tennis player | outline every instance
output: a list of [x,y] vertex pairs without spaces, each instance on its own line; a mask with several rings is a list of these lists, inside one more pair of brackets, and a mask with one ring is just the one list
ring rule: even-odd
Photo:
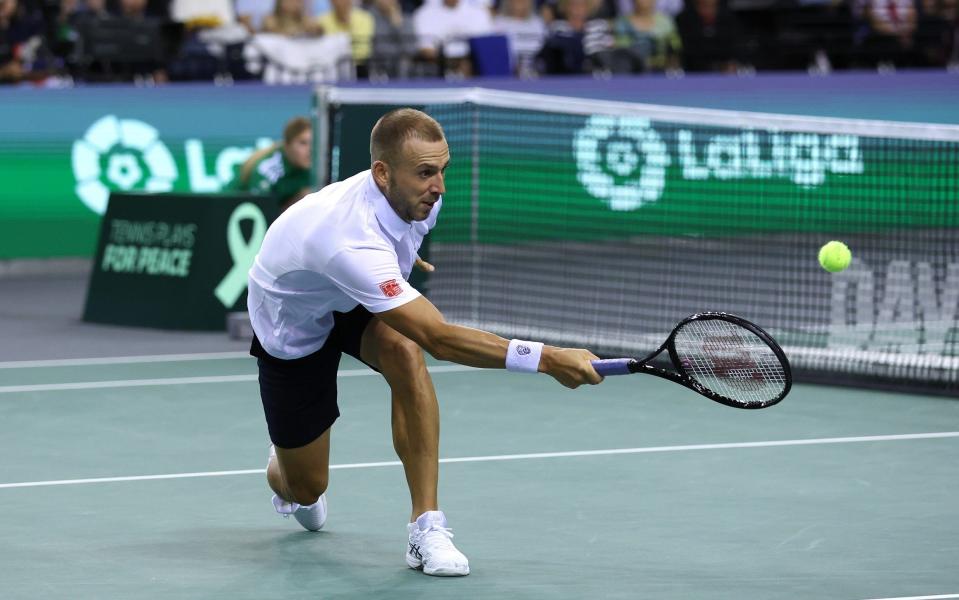
[[383,374],[391,389],[393,443],[404,467],[412,502],[406,557],[407,564],[429,575],[458,576],[469,574],[468,559],[452,544],[452,532],[437,500],[438,472],[439,412],[435,391],[421,349],[440,359],[477,367],[547,373],[569,388],[602,381],[589,362],[597,357],[586,350],[559,348],[522,340],[507,340],[483,331],[449,324],[435,307],[406,281],[415,263],[427,271],[433,268],[416,256],[424,237],[435,224],[445,190],[444,175],[451,158],[441,125],[423,112],[404,108],[384,115],[374,126],[370,140],[372,168],[305,197],[280,216],[270,227],[249,275],[248,307],[255,335],[250,352],[258,359],[260,394],[273,447],[266,471],[275,509],[314,532],[326,523],[330,430],[339,413],[337,403],[337,369],[343,351]]

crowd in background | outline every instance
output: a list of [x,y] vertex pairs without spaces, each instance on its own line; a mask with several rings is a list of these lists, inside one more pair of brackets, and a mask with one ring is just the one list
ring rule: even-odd
[[951,67],[959,62],[957,0],[0,0],[0,82],[87,81],[150,81],[264,78],[264,63],[277,63],[290,74],[314,68],[307,58],[321,64],[342,49],[346,69],[320,72],[321,78],[348,77],[382,79],[510,74],[526,77],[554,74],[794,70],[817,72],[851,68]]

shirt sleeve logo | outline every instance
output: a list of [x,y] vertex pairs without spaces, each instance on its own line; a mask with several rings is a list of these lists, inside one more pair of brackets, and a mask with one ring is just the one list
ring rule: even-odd
[[394,278],[377,284],[386,297],[390,298],[398,296],[402,294],[403,290],[399,283]]

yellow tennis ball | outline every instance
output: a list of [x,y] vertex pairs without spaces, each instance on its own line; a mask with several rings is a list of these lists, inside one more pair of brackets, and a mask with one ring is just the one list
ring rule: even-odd
[[852,256],[850,250],[844,243],[837,241],[830,241],[821,248],[818,255],[819,262],[823,269],[829,272],[833,273],[842,271],[848,267],[851,261]]

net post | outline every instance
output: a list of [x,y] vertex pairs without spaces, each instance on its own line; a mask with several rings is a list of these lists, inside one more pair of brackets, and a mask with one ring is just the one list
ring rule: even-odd
[[314,128],[313,145],[314,167],[314,187],[319,189],[328,184],[330,176],[330,134],[329,130],[330,124],[329,101],[331,86],[321,85],[314,90],[312,111]]

